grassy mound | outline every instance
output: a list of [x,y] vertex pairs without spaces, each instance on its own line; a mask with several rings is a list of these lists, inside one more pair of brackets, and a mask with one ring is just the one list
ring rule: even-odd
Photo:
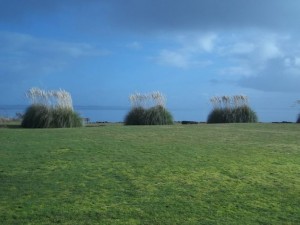
[[258,121],[258,118],[255,112],[248,106],[240,106],[242,107],[228,108],[216,108],[212,110],[208,116],[207,123],[254,123]]
[[138,107],[132,108],[125,118],[125,125],[168,125],[173,124],[173,117],[171,113],[166,109],[162,106],[155,106],[148,109],[145,109],[141,107]]
[[71,109],[66,108],[62,108],[56,107],[54,108],[43,105],[38,105],[34,104],[30,106],[29,106],[26,111],[23,118],[21,125],[24,128],[59,128],[74,127],[78,127],[82,126],[82,120],[78,114]]

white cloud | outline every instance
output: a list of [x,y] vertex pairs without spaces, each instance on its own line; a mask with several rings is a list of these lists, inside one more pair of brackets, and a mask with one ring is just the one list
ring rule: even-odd
[[171,66],[181,68],[187,68],[189,65],[189,60],[187,56],[179,52],[167,50],[162,50],[159,55],[159,56],[156,57],[156,59],[159,64]]
[[193,33],[189,34],[181,35],[177,37],[178,43],[184,51],[191,53],[196,53],[205,52],[209,53],[213,51],[218,37],[216,33],[210,33],[212,32],[208,33],[202,33],[198,34]]
[[241,66],[229,66],[231,67],[222,68],[219,73],[224,76],[228,77],[235,78],[247,77],[253,75],[253,71],[250,68]]
[[133,42],[132,42],[126,45],[126,47],[134,50],[138,50],[142,49],[142,47],[141,43],[140,43],[136,41],[135,41]]
[[76,59],[84,57],[97,57],[109,54],[109,52],[100,50],[96,47],[88,43],[79,43],[65,42],[54,40],[38,38],[30,35],[18,33],[4,32],[0,32],[0,55],[2,59],[0,63],[1,65],[0,71],[5,74],[16,74],[31,73],[42,74],[56,71],[61,69]]
[[276,41],[268,40],[263,42],[258,46],[261,59],[263,60],[267,60],[283,56],[283,55]]
[[206,59],[198,59],[195,55],[190,53],[190,52],[180,50],[176,51],[172,50],[174,51],[164,49],[160,52],[158,56],[154,58],[157,63],[161,65],[175,67],[183,69],[206,67],[211,65],[214,63],[210,60]]
[[293,57],[286,57],[284,60],[284,64],[287,68],[290,67],[300,67],[300,57],[294,56],[296,57],[291,58]]
[[239,42],[237,43],[233,43],[233,45],[228,48],[230,49],[227,49],[227,53],[230,54],[234,54],[232,55],[238,54],[236,55],[243,54],[248,54],[252,53],[255,49],[255,45],[254,43],[246,42]]
[[299,57],[295,57],[291,58],[287,57],[288,58],[285,58],[283,63],[284,67],[284,69],[283,70],[286,75],[287,73],[287,76],[300,77],[300,59]]
[[198,37],[194,43],[192,41],[192,44],[195,44],[196,47],[197,45],[199,50],[203,50],[207,52],[211,52],[213,51],[215,46],[215,42],[217,38],[217,35],[212,33],[210,33],[201,37],[200,35],[199,39]]
[[65,42],[47,39],[37,38],[33,36],[25,34],[17,33],[4,32],[0,32],[0,40],[2,44],[0,48],[1,54],[13,54],[21,52],[31,54],[31,53],[40,54],[40,53],[64,55],[65,56],[72,57],[91,56],[107,54],[109,52],[102,51],[98,49],[90,44],[86,43],[79,43]]
[[[210,33],[198,35],[192,34],[182,35],[173,39],[173,43],[178,44],[177,48],[172,45],[172,50],[168,49],[162,50],[156,58],[160,64],[180,68],[201,68],[213,65],[214,70],[217,72],[220,81],[226,81],[230,80],[244,87],[256,88],[262,90],[264,89],[269,91],[280,90],[297,91],[294,84],[299,82],[300,72],[300,42],[291,36],[286,34],[276,34],[265,31],[245,32],[236,33]],[[292,88],[288,88],[289,84]]]
[[214,51],[215,43],[218,35],[211,33],[205,34],[187,34],[178,36],[174,38],[169,36],[169,42],[175,42],[177,48],[172,47],[172,50],[168,49],[164,49],[159,52],[158,56],[154,57],[154,58],[158,64],[181,68],[204,67],[212,65],[214,63],[209,58],[205,57],[206,54],[210,54]]
[[300,57],[295,57],[294,62],[295,62],[295,66],[300,67]]

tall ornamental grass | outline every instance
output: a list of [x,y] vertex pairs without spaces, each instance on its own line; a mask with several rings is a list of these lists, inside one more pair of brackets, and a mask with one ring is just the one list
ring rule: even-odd
[[[300,114],[299,112],[298,117],[296,123],[300,123]],[[298,100],[297,99],[296,104],[300,105],[300,100]]]
[[37,88],[31,88],[26,94],[27,98],[31,101],[31,105],[27,108],[22,121],[21,125],[25,128],[57,128],[78,127],[82,126],[82,118],[73,110],[72,99],[70,94],[64,90],[57,90],[47,91]]
[[169,125],[173,124],[173,117],[171,113],[164,107],[160,105],[149,108],[149,109],[146,110],[145,119],[145,125]]
[[258,121],[258,118],[256,114],[250,107],[248,104],[248,100],[247,96],[241,95],[236,95],[234,96],[225,96],[217,97],[219,96],[213,97],[210,100],[210,101],[213,107],[212,111],[210,112],[208,116],[207,123],[254,123]]
[[165,108],[166,99],[164,95],[157,91],[147,94],[143,94],[137,93],[130,95],[131,109],[126,116],[124,121],[125,125],[168,125],[173,124],[173,117],[171,113]]
[[142,107],[133,107],[126,116],[125,119],[125,125],[145,125],[146,123],[146,109],[145,109]]
[[51,126],[52,116],[51,109],[48,107],[44,105],[40,104],[32,104],[32,105],[28,107],[23,117],[23,119],[21,125],[22,127],[27,128],[48,128]]

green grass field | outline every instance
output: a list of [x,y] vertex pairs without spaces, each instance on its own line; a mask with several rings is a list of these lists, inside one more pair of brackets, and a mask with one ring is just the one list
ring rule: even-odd
[[111,125],[70,129],[38,129],[0,128],[0,224],[150,224],[240,224],[300,224],[300,124],[224,124],[212,125],[202,124],[196,125],[151,126],[133,126]]

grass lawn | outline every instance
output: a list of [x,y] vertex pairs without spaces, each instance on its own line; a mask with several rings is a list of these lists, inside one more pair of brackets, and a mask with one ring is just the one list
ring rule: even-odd
[[133,126],[111,125],[70,129],[40,129],[0,128],[0,224],[150,224],[239,224],[300,224],[300,124],[224,124],[212,125],[202,124],[196,125],[151,126]]

